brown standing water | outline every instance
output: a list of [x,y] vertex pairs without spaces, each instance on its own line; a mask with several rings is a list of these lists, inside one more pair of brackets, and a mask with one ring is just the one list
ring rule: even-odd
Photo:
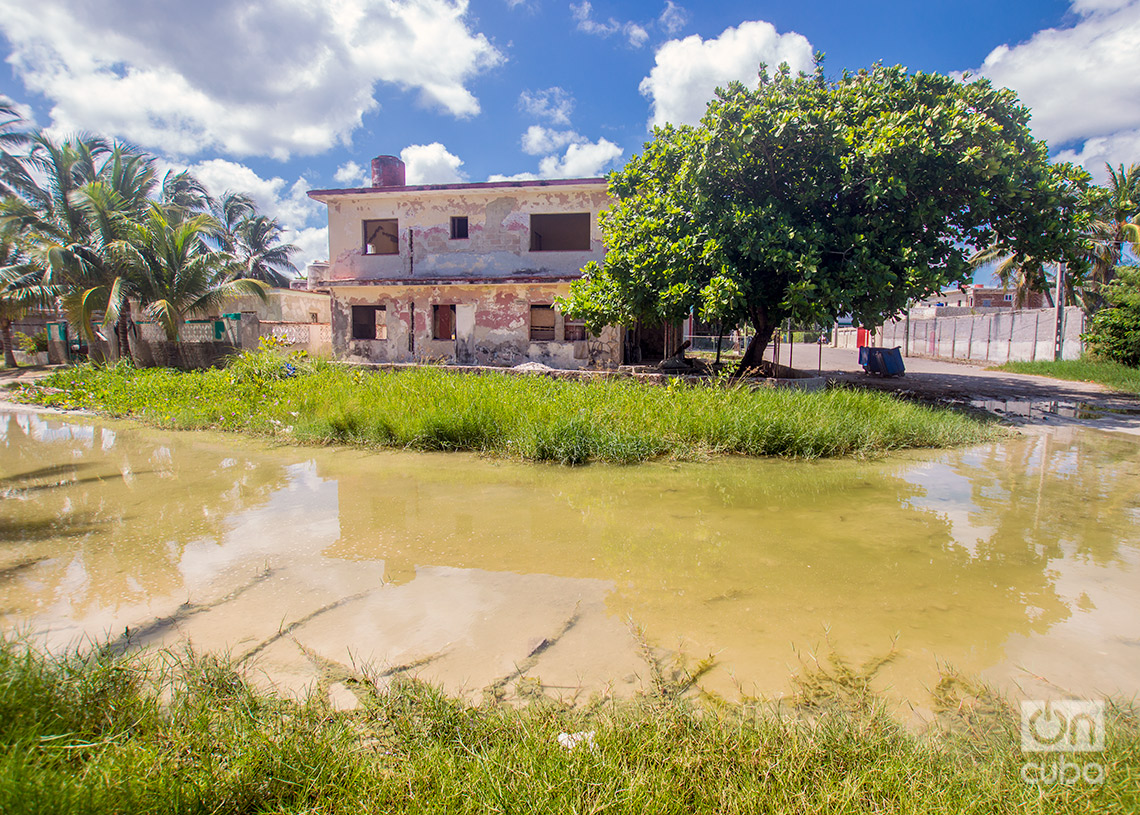
[[1140,693],[1140,446],[1130,439],[1084,430],[1062,430],[964,450],[912,453],[876,462],[721,459],[710,463],[570,468],[489,460],[463,455],[278,447],[231,435],[158,431],[122,423],[0,411],[0,623],[58,647],[125,634],[141,645],[171,645],[188,638],[199,648],[225,650],[280,686],[298,691],[341,667],[366,666],[376,675],[406,670],[455,690],[475,690],[526,675],[559,692],[628,691],[647,676],[631,620],[656,644],[698,658],[713,652],[719,662],[704,684],[712,690],[780,695],[804,657],[834,649],[856,662],[896,647],[900,655],[880,676],[885,689],[922,706],[942,664],[1028,694]]

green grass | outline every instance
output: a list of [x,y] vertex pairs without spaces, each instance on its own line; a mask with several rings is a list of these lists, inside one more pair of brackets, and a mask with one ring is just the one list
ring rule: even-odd
[[994,368],[1014,373],[1040,375],[1066,380],[1098,383],[1107,387],[1140,395],[1140,369],[1131,367],[1115,362],[1087,360],[1083,359],[1066,361],[1010,362]]
[[324,362],[298,363],[296,375],[285,377],[282,359],[265,352],[246,354],[228,368],[193,372],[156,368],[77,366],[16,390],[15,398],[51,407],[90,410],[170,428],[240,431],[312,444],[349,444],[422,450],[458,450],[567,464],[595,461],[626,463],[664,457],[695,459],[718,454],[801,457],[868,456],[902,448],[952,446],[989,440],[1004,432],[1001,428],[952,411],[927,407],[881,394],[845,389],[817,392],[720,386],[648,385],[627,379],[599,379],[587,382],[493,373],[456,373],[428,367],[395,372],[352,369]]
[[[623,701],[600,697],[573,708],[532,690],[529,701],[510,705],[489,697],[476,707],[417,681],[402,680],[382,690],[363,676],[350,684],[361,705],[348,713],[331,709],[321,691],[299,701],[255,690],[228,664],[212,657],[166,652],[118,656],[106,647],[48,657],[23,642],[0,639],[0,811],[7,813],[227,813],[512,812],[682,813],[791,812],[864,813],[1135,813],[1140,807],[1140,725],[1133,705],[1108,703],[1106,750],[1094,756],[1105,770],[1105,783],[1037,786],[1022,781],[1022,754],[1017,713],[1009,701],[951,678],[939,685],[935,703],[939,719],[920,731],[903,727],[840,666],[827,693],[824,671],[808,677],[807,688],[780,706],[752,700],[739,704],[693,697],[687,683],[654,682],[647,694]],[[558,735],[592,730],[594,745],[563,749]]]

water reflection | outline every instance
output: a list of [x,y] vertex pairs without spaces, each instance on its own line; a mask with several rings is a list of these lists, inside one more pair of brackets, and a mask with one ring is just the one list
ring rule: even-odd
[[885,677],[901,694],[913,696],[934,682],[936,659],[1001,682],[1029,682],[1022,668],[1075,689],[1140,691],[1138,568],[1140,559],[1140,452],[1135,443],[1095,432],[1066,430],[968,450],[906,456],[883,462],[781,462],[727,459],[708,465],[564,468],[486,461],[464,456],[270,448],[233,437],[168,433],[19,414],[0,414],[0,607],[5,625],[27,625],[50,641],[143,627],[159,643],[187,635],[204,646],[257,654],[258,665],[286,684],[311,682],[323,660],[409,667],[453,686],[476,687],[508,676],[521,665],[551,685],[637,684],[641,664],[625,621],[634,618],[658,642],[721,657],[714,685],[730,690],[735,679],[769,694],[784,689],[795,646],[808,649],[827,637],[853,658],[884,651],[896,635],[903,657]]

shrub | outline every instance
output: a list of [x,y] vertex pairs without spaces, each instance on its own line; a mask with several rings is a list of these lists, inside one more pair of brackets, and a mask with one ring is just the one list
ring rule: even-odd
[[1089,330],[1082,336],[1097,356],[1133,367],[1140,366],[1140,266],[1117,266],[1117,277],[1102,290],[1107,305],[1096,313],[1092,319]]

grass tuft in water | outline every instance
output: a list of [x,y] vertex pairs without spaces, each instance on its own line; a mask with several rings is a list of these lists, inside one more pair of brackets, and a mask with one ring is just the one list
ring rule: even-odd
[[[598,698],[574,708],[537,693],[519,707],[487,699],[477,707],[415,680],[398,679],[382,688],[363,680],[352,687],[361,703],[354,711],[337,712],[319,695],[297,700],[257,691],[226,661],[191,652],[119,654],[107,648],[50,656],[14,639],[3,639],[0,650],[0,811],[70,813],[361,812],[530,812],[690,813],[783,812],[892,813],[1134,813],[1140,806],[1140,724],[1135,706],[1111,703],[1105,751],[1096,756],[1106,770],[1103,785],[1029,785],[1023,779],[1018,725],[1008,701],[983,714],[986,726],[958,727],[952,694],[936,725],[921,733],[904,727],[868,696],[853,706],[816,695],[808,713],[757,702],[704,704],[685,694],[697,669],[665,668],[647,696],[625,700]],[[567,750],[557,741],[560,733],[592,733],[592,741]],[[861,687],[858,676],[828,668],[830,680]]]
[[573,380],[491,373],[459,373],[426,368],[397,371],[365,371],[319,361],[287,363],[269,351],[243,354],[226,369],[186,372],[165,369],[77,366],[19,390],[16,398],[51,407],[91,410],[173,428],[209,428],[281,437],[301,443],[333,443],[438,451],[459,450],[568,464],[595,462],[628,463],[663,457],[692,460],[722,454],[808,458],[878,455],[902,448],[955,446],[997,438],[1004,430],[956,412],[914,404],[885,394],[846,389],[815,392],[715,384],[654,386],[625,379]]

